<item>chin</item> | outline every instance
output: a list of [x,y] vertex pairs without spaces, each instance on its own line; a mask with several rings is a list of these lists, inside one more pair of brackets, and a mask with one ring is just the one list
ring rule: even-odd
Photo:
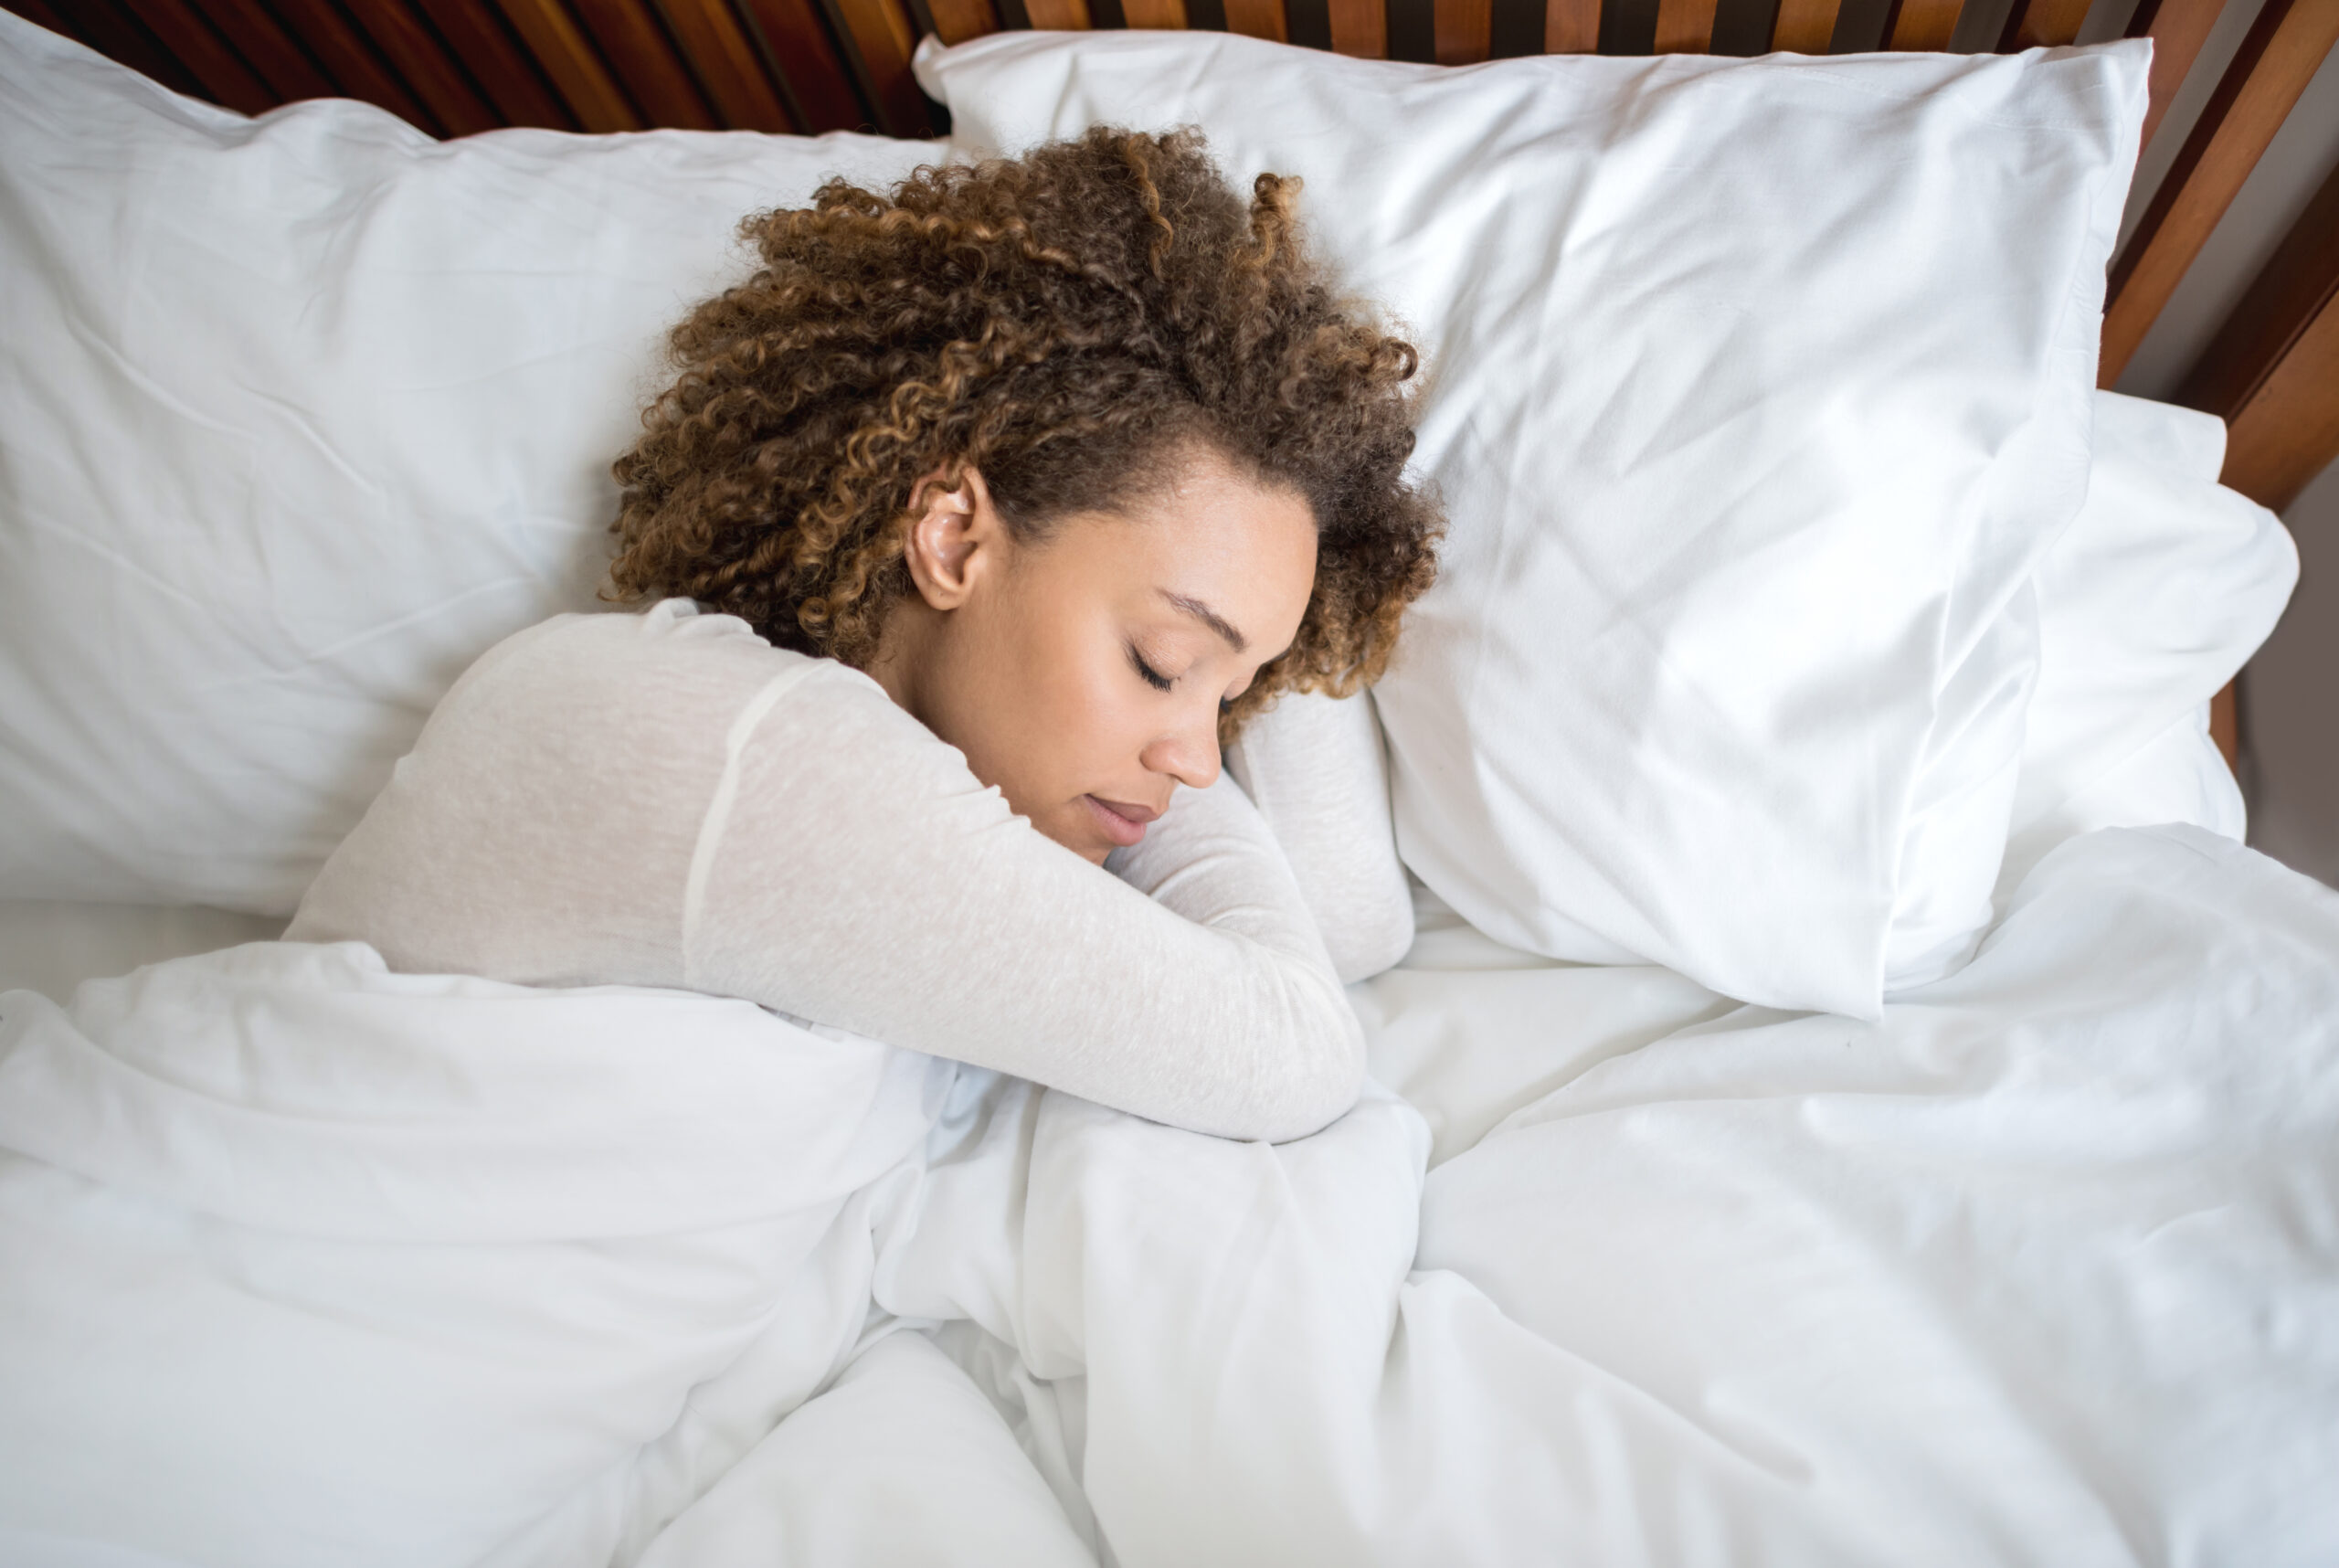
[[1033,825],[1044,836],[1064,847],[1093,864],[1102,866],[1115,846],[1099,839],[1088,823],[1085,812],[1079,814],[1079,820],[1070,826],[1062,821],[1043,821],[1034,819]]

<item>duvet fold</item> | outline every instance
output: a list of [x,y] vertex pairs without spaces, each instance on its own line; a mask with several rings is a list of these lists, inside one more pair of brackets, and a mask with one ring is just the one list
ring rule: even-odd
[[2339,896],[2210,834],[2163,829],[2089,834],[2033,871],[1973,965],[1859,1022],[1733,1007],[1655,970],[1537,964],[1462,931],[1429,932],[1406,967],[1352,992],[1391,1083],[1317,1138],[1270,1147],[1184,1134],[1025,1085],[682,992],[542,990],[387,973],[365,948],[259,944],[86,986],[69,1010],[13,991],[0,1010],[0,1561],[89,1563],[99,1545],[179,1563],[956,1563],[1650,1564],[2328,1563],[2339,1548]]

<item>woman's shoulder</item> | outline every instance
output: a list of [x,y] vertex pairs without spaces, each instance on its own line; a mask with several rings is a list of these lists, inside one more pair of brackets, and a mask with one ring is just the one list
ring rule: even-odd
[[701,714],[730,711],[778,683],[798,701],[844,712],[891,705],[874,681],[834,660],[775,646],[737,616],[703,612],[690,599],[670,599],[638,611],[560,614],[513,634],[482,655],[448,694],[451,705],[499,705],[517,699],[607,713],[649,709]]
[[828,754],[833,773],[871,782],[959,790],[971,781],[962,755],[893,701],[875,679],[835,659],[778,647],[736,616],[701,611],[690,599],[676,598],[640,611],[561,615],[513,636],[473,668],[534,709],[634,715],[666,730],[678,726],[724,734],[743,722],[759,744]]

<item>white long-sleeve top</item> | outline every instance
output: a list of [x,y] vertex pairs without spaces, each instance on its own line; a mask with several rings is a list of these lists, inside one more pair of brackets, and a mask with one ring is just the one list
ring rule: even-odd
[[323,867],[286,934],[293,941],[365,940],[397,971],[464,973],[533,985],[662,985],[730,995],[892,1044],[1014,1074],[1147,1118],[1230,1138],[1284,1139],[1314,1131],[1352,1106],[1363,1078],[1362,1034],[1292,873],[1257,812],[1232,782],[1180,791],[1138,847],[1116,853],[1110,875],[1038,833],[947,747],[857,671],[767,644],[743,622],[674,600],[642,613],[558,617],[498,644],[458,681],[361,822]]

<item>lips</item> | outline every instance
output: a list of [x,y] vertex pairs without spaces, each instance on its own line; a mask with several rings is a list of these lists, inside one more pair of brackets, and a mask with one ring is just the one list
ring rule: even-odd
[[1092,794],[1082,797],[1106,837],[1118,847],[1129,847],[1140,842],[1145,835],[1148,825],[1160,815],[1160,809],[1134,803],[1103,800]]

